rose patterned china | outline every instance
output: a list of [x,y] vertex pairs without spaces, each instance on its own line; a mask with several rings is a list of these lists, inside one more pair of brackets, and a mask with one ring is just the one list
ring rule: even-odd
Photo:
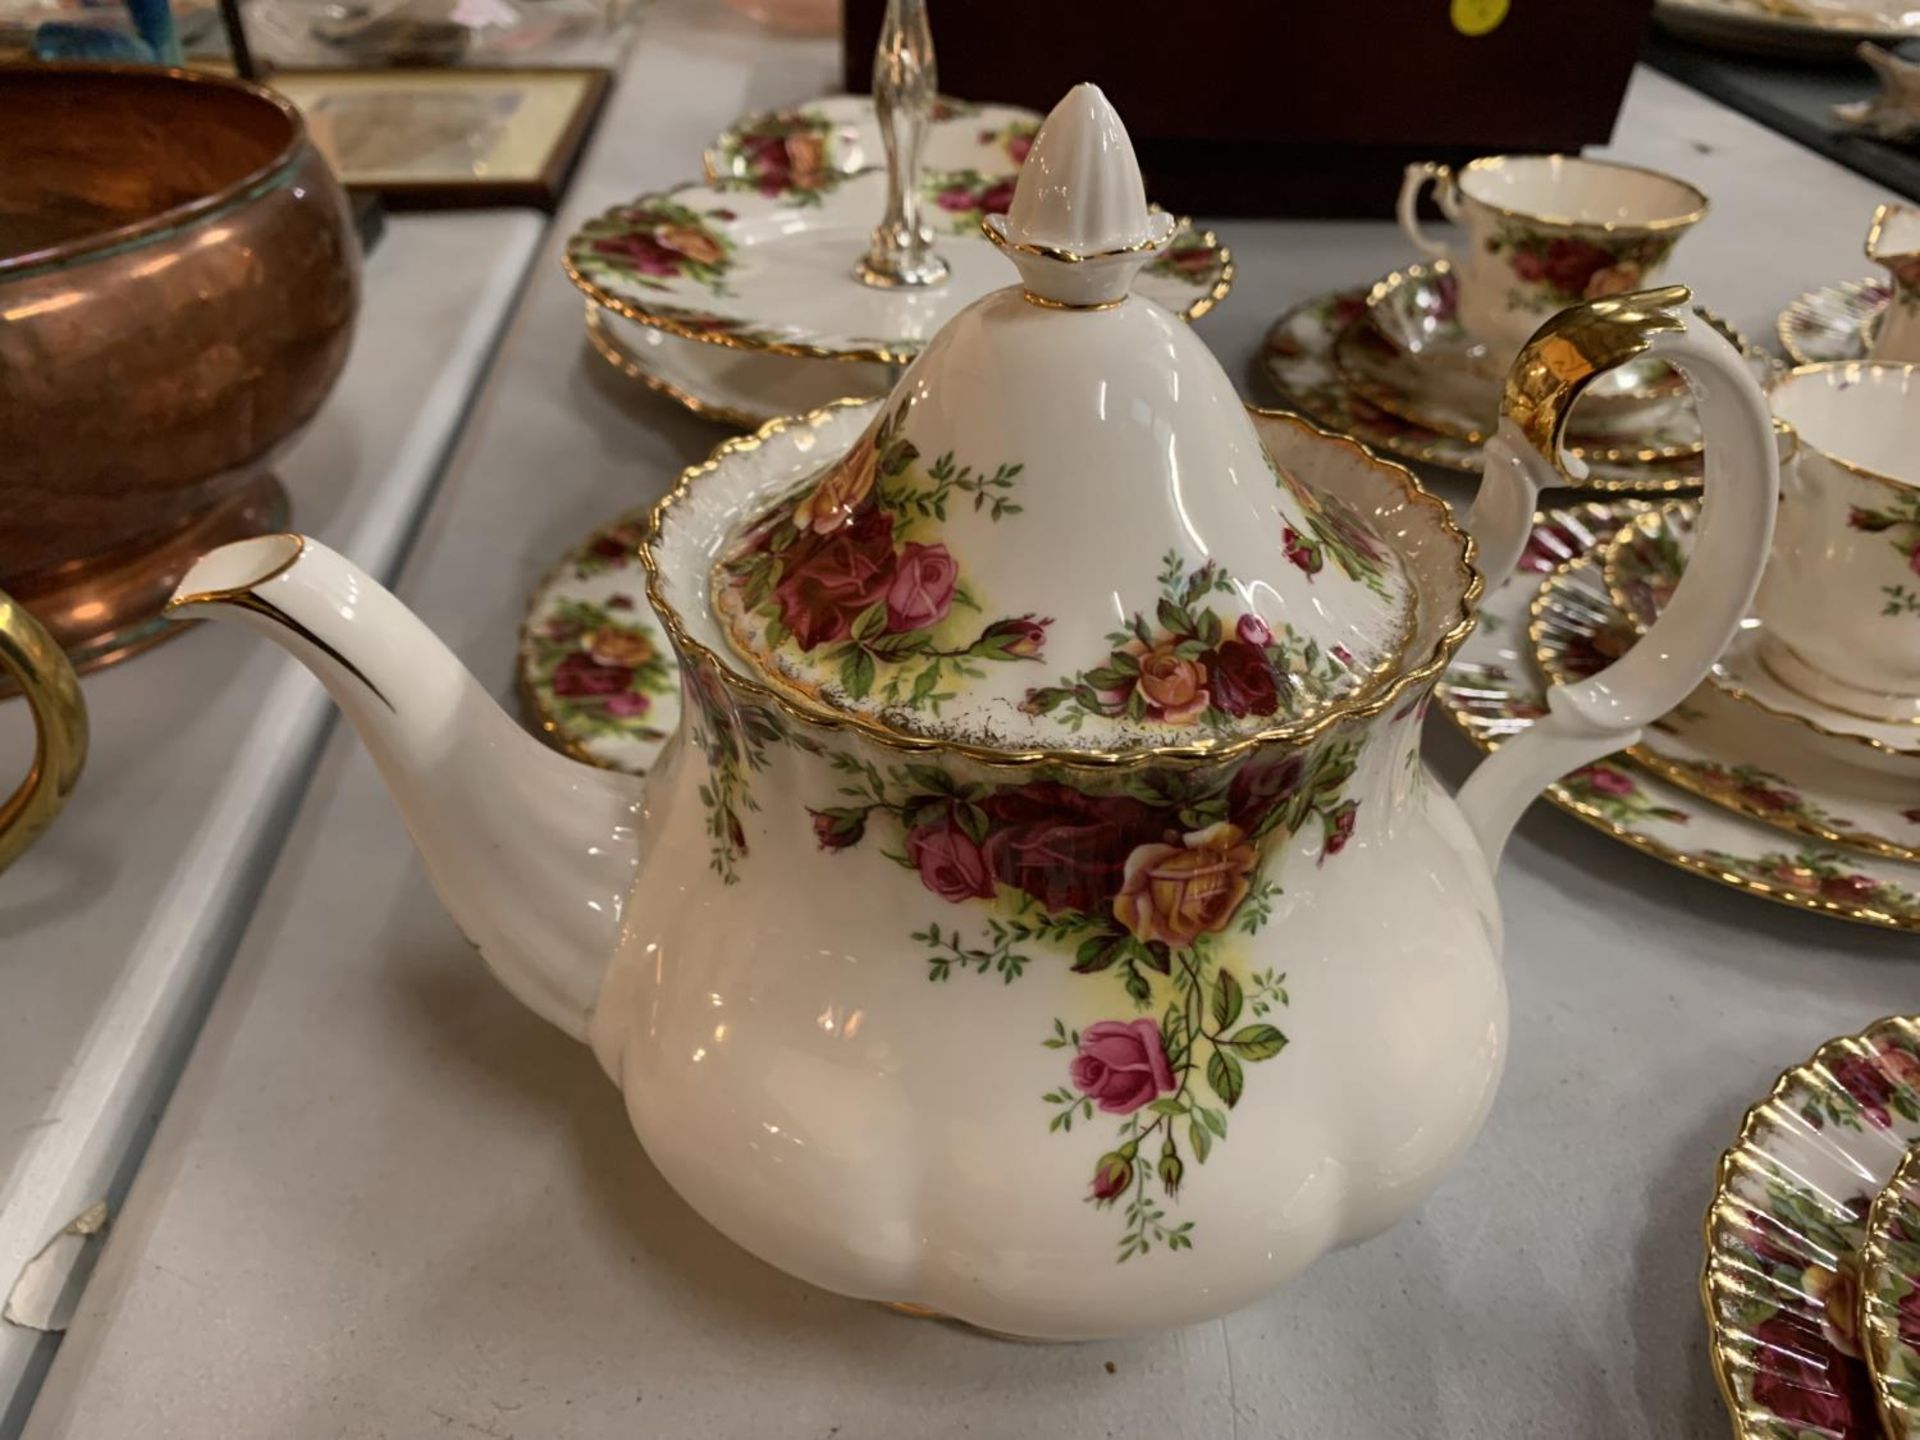
[[[1477,367],[1448,364],[1432,345],[1415,352],[1395,342],[1375,319],[1371,311],[1346,328],[1335,341],[1333,358],[1342,378],[1353,391],[1379,409],[1447,435],[1477,443],[1485,440],[1497,423],[1500,397],[1498,381],[1486,381]],[[1679,458],[1697,454],[1701,447],[1699,428],[1683,387],[1650,396],[1610,398],[1601,403],[1588,396],[1569,421],[1567,451],[1586,461],[1635,462]]]
[[637,554],[646,519],[644,510],[604,525],[562,557],[535,588],[519,637],[520,692],[543,733],[563,752],[585,762],[638,775],[648,771],[682,718],[679,664],[645,598],[645,578]]
[[[1547,326],[1521,355],[1469,535],[1402,468],[1290,415],[1247,411],[1203,341],[1131,283],[1164,242],[1123,126],[1097,88],[1080,86],[1045,121],[994,237],[1019,279],[952,317],[884,401],[838,404],[725,443],[655,507],[640,553],[653,609],[682,669],[683,719],[645,781],[573,762],[520,731],[418,620],[335,553],[293,536],[213,552],[185,579],[177,605],[259,627],[314,667],[373,750],[455,920],[513,994],[595,1051],[657,1168],[695,1210],[752,1253],[815,1284],[1022,1337],[1083,1338],[1195,1323],[1253,1301],[1331,1248],[1376,1235],[1421,1202],[1478,1131],[1501,1069],[1507,1014],[1492,871],[1507,833],[1542,784],[1630,740],[1690,691],[1748,606],[1770,535],[1778,476],[1764,400],[1735,351],[1693,315],[1680,288],[1580,306]],[[1590,376],[1646,354],[1700,379],[1707,441],[1702,556],[1647,644],[1553,698],[1553,713],[1486,762],[1456,797],[1432,785],[1418,754],[1423,706],[1448,658],[1472,630],[1481,586],[1513,568],[1572,403]],[[633,665],[642,645],[618,631],[601,664]]]
[[1870,1205],[1920,1135],[1920,1019],[1896,1016],[1877,1021],[1860,1034],[1832,1040],[1778,1078],[1769,1095],[1746,1112],[1737,1139],[1719,1160],[1714,1195],[1705,1219],[1702,1288],[1712,1364],[1738,1440],[1870,1440],[1879,1430],[1861,1336],[1861,1248],[1867,1237]]
[[[1707,684],[1652,726],[1626,754],[1646,769],[1703,798],[1783,830],[1908,861],[1920,861],[1920,756],[1905,764],[1906,787],[1889,787],[1886,772],[1831,758],[1806,745],[1800,727],[1760,713]],[[1638,632],[1612,601],[1602,563],[1609,548],[1567,560],[1550,576],[1532,602],[1529,632],[1538,666],[1548,683],[1569,683],[1597,670],[1631,643]]]
[[[707,179],[716,186],[738,184],[801,203],[850,176],[885,167],[884,145],[873,99],[867,96],[829,96],[790,110],[762,112],[742,117],[720,135],[705,156]],[[921,190],[928,205],[950,209],[963,189],[971,199],[998,185],[1005,189],[996,206],[1002,210],[1042,117],[1022,107],[970,103],[941,96],[931,108],[922,160]]]
[[[1864,719],[1813,699],[1785,684],[1766,662],[1763,646],[1767,628],[1751,617],[1708,675],[1709,683],[1735,701],[1795,727],[1801,745],[1828,760],[1864,766],[1892,776],[1908,777],[1920,752],[1920,735],[1910,726]],[[1620,613],[1640,632],[1657,617],[1683,571],[1693,544],[1693,510],[1684,503],[1640,514],[1605,547],[1604,571],[1610,596]]]
[[1663,27],[1685,40],[1730,51],[1775,58],[1838,61],[1851,57],[1862,42],[1873,41],[1892,45],[1920,35],[1920,23],[1904,0],[1884,5],[1843,0],[1832,5],[1813,0],[1655,0],[1654,17]]
[[1779,315],[1775,331],[1783,350],[1796,366],[1867,358],[1869,341],[1890,301],[1892,290],[1886,280],[1870,278],[1864,280],[1835,282],[1807,292],[1796,299]]
[[1890,299],[1870,340],[1870,355],[1875,360],[1897,362],[1920,361],[1920,208],[1897,204],[1881,204],[1875,212],[1865,245],[1867,257],[1886,268],[1891,286]]
[[868,363],[830,364],[694,342],[632,321],[589,300],[585,305],[587,338],[593,350],[617,371],[666,396],[695,413],[738,428],[752,429],[779,415],[808,412],[837,398],[875,398],[886,393],[898,375],[898,367]]
[[[1318,294],[1283,313],[1268,332],[1259,361],[1261,371],[1278,395],[1305,414],[1372,447],[1402,458],[1476,476],[1486,457],[1482,446],[1393,415],[1356,393],[1340,373],[1333,354],[1340,337],[1367,313],[1366,290],[1354,289]],[[1697,455],[1644,463],[1588,460],[1577,480],[1563,468],[1560,483],[1603,492],[1666,494],[1699,489],[1703,472]]]
[[1920,1435],[1920,1147],[1910,1147],[1888,1184],[1874,1198],[1867,1220],[1867,1234],[1860,1258],[1860,1342],[1886,1432],[1894,1440],[1913,1440]]
[[[1636,290],[1655,282],[1681,235],[1707,213],[1706,195],[1687,182],[1637,166],[1558,155],[1481,157],[1458,169],[1425,161],[1407,166],[1396,210],[1401,228],[1420,253],[1449,262],[1457,278],[1460,324],[1499,363],[1505,363],[1544,320],[1570,304]],[[1458,249],[1428,237],[1419,224],[1416,203],[1429,183],[1445,218],[1464,228],[1464,244]]]
[[[1782,835],[1778,829],[1707,801],[1617,755],[1572,772],[1547,789],[1548,799],[1600,831],[1692,874],[1794,907],[1889,928],[1920,931],[1920,867]],[[1442,711],[1475,743],[1488,750],[1530,729],[1547,710],[1547,693],[1530,636],[1531,607],[1545,577],[1565,562],[1602,550],[1629,520],[1654,512],[1645,502],[1626,500],[1567,505],[1540,513],[1515,578],[1491,591],[1482,603],[1478,626],[1459,651],[1436,692]]]

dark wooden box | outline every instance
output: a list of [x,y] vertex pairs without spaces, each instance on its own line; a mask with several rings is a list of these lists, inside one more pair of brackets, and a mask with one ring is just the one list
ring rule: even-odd
[[[1468,37],[1455,27],[1450,0],[1219,0],[1188,4],[1129,0],[932,0],[929,6],[942,91],[969,99],[1021,103],[1043,111],[1083,78],[1101,85],[1129,125],[1153,198],[1174,210],[1211,215],[1380,216],[1390,214],[1404,163],[1420,158],[1456,162],[1487,153],[1572,151],[1608,140],[1647,23],[1651,0],[1511,0],[1505,19],[1487,34]],[[845,0],[844,61],[847,89],[866,93],[885,0]]]

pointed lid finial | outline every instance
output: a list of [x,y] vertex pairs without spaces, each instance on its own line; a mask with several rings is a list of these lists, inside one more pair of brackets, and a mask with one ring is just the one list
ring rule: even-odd
[[1036,136],[1020,175],[1008,214],[988,217],[985,227],[989,237],[1013,258],[1029,295],[1045,303],[1077,308],[1115,303],[1124,297],[1137,269],[1172,236],[1173,217],[1150,210],[1136,156],[1122,120],[1097,85],[1077,84],[1052,110]]

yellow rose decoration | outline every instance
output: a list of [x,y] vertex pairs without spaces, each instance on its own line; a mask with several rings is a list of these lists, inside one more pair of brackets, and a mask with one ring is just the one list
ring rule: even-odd
[[1125,862],[1122,887],[1113,904],[1116,917],[1138,941],[1160,941],[1177,949],[1191,945],[1200,934],[1222,932],[1249,891],[1258,855],[1239,827],[1221,822],[1182,836],[1180,843],[1156,843],[1137,846]]

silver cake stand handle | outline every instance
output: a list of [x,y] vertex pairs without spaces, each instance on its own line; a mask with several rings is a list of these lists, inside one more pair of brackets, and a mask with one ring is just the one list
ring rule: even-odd
[[856,276],[867,285],[890,288],[936,286],[949,274],[946,262],[932,250],[932,236],[921,220],[920,175],[921,150],[937,89],[937,72],[925,0],[889,0],[875,56],[872,86],[876,112],[887,159],[888,197],[886,215],[874,231],[869,251],[856,267]]

